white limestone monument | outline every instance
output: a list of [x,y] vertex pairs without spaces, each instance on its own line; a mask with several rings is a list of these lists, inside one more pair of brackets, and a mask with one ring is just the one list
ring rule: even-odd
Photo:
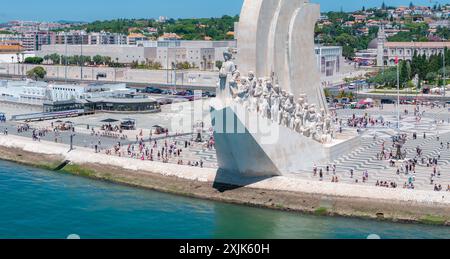
[[342,143],[336,144],[333,119],[329,112],[322,87],[314,50],[314,26],[320,14],[319,5],[310,3],[306,0],[245,0],[237,27],[237,50],[230,49],[224,53],[225,61],[220,71],[217,95],[211,106],[212,120],[219,167],[222,171],[243,176],[273,176],[301,172],[310,168],[315,163],[324,163],[334,158],[343,148]]

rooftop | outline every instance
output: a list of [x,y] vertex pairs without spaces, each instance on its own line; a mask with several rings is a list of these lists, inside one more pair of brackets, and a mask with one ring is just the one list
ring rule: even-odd
[[24,49],[21,46],[17,45],[0,45],[0,52],[7,53],[13,53],[20,52]]
[[446,48],[444,47],[450,48],[450,42],[386,42],[384,47],[393,48],[441,48]]

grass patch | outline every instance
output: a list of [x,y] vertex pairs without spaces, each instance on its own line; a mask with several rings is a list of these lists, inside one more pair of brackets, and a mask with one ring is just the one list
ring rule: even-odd
[[81,176],[85,177],[89,177],[91,178],[95,176],[95,171],[91,170],[75,164],[68,164],[68,165],[64,167],[61,171],[63,172]]
[[446,219],[444,217],[432,215],[429,215],[422,217],[419,221],[424,224],[435,225],[444,225],[446,223]]
[[281,204],[277,204],[276,203],[275,208],[280,209],[285,209],[285,206]]
[[60,164],[62,163],[60,162],[55,162],[53,163],[40,163],[35,165],[35,167],[46,170],[52,171]]
[[328,215],[328,209],[323,207],[319,207],[321,208],[316,209],[314,212],[315,215],[320,216],[324,216]]

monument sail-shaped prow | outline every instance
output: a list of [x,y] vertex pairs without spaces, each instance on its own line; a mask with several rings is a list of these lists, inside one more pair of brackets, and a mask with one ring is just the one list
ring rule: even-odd
[[245,0],[237,30],[237,65],[233,60],[233,53],[228,51],[224,52],[224,62],[219,72],[218,97],[211,105],[212,123],[219,167],[225,172],[236,173],[243,176],[273,176],[306,171],[315,163],[326,163],[352,145],[342,145],[335,141],[335,129],[332,116],[328,112],[327,105],[321,83],[314,47],[314,32],[315,24],[320,14],[319,6],[306,0]]
[[311,103],[315,103],[325,110],[326,106],[322,99],[323,95],[320,83],[320,74],[317,67],[309,64],[317,64],[314,51],[314,26],[320,15],[320,7],[316,4],[312,4],[307,0],[245,0],[241,13],[237,36],[238,51],[237,64],[240,73],[244,75],[253,70],[258,77],[272,78],[284,91],[294,94],[295,98],[305,93]]
[[290,87],[289,91],[298,96],[301,94],[306,94],[310,102],[318,105],[321,109],[325,109],[328,114],[328,108],[321,83],[320,73],[318,67],[309,64],[317,64],[316,56],[314,50],[314,36],[315,25],[320,16],[320,7],[318,4],[304,3],[301,7],[296,10],[293,15],[289,27],[289,57]]
[[238,67],[241,72],[245,74],[252,71],[262,75],[268,74],[271,72],[267,68],[269,63],[268,58],[269,41],[268,40],[270,28],[273,18],[276,14],[277,7],[282,0],[245,0],[241,12],[237,37],[239,53],[238,52],[237,61]]

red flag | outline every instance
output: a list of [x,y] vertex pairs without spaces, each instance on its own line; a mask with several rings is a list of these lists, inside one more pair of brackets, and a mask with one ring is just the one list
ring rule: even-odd
[[397,55],[395,58],[395,64],[397,65],[399,63],[399,59]]

